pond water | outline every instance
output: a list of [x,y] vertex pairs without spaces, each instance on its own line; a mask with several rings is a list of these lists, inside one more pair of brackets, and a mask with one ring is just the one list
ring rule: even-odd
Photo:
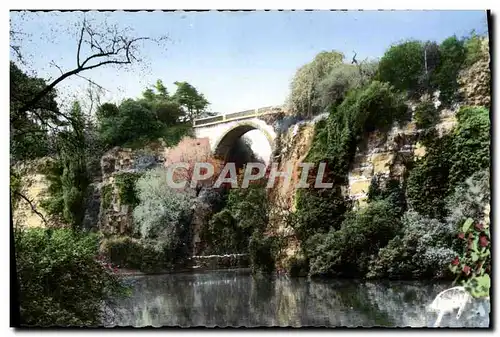
[[[300,327],[310,326],[319,327],[381,327],[401,327],[408,326],[419,327],[432,326],[438,315],[425,309],[440,291],[450,287],[449,283],[396,282],[337,280],[311,280],[306,278],[268,277],[254,277],[244,270],[232,270],[145,276],[127,277],[123,280],[132,286],[132,293],[129,297],[116,299],[106,305],[104,321],[105,326],[139,326],[223,327],[232,326],[259,327],[263,326]],[[475,301],[468,306],[459,320],[448,314],[443,318],[441,326],[460,327],[489,327],[489,302]]]

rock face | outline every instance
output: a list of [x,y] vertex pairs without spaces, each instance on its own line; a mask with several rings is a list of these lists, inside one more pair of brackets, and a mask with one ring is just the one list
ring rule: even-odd
[[155,167],[161,166],[165,161],[164,153],[166,146],[161,140],[157,142],[154,142],[143,148],[136,150],[125,148],[116,147],[105,153],[101,160],[102,182],[96,185],[95,189],[99,190],[99,198],[96,192],[94,205],[97,205],[97,200],[100,199],[98,228],[103,232],[109,234],[130,234],[132,229],[133,221],[132,217],[133,205],[127,204],[124,200],[120,200],[120,195],[118,187],[116,183],[119,176],[125,174],[139,176],[144,172]]
[[464,99],[466,105],[473,105],[484,106],[489,108],[491,103],[491,95],[490,91],[491,77],[490,61],[489,44],[489,40],[486,38],[482,40],[481,51],[481,58],[471,66],[465,69],[460,73],[458,81],[461,86],[460,91]]
[[21,183],[23,187],[22,193],[31,201],[31,205],[25,200],[20,197],[12,214],[14,225],[22,227],[45,227],[46,225],[43,219],[33,211],[33,207],[43,216],[45,220],[49,221],[51,219],[46,212],[39,206],[40,202],[45,196],[49,184],[44,174],[38,173],[38,166],[43,164],[43,160],[22,164],[16,167],[21,176]]

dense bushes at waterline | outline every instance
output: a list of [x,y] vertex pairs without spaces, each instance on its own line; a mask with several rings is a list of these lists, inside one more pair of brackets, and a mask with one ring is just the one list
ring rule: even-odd
[[81,233],[68,229],[33,229],[15,230],[15,247],[17,274],[18,278],[21,324],[36,326],[96,326],[101,324],[102,301],[124,293],[125,289],[120,283],[115,275],[98,260],[98,236],[94,234]]
[[117,267],[122,268],[137,270],[144,272],[155,272],[167,270],[173,267],[175,262],[180,262],[181,256],[176,256],[174,251],[170,250],[170,246],[160,241],[137,239],[125,236],[120,237],[113,237],[105,239],[101,242],[99,252],[104,258]]

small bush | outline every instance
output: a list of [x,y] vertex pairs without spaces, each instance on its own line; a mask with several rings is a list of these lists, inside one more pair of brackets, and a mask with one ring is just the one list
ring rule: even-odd
[[286,268],[288,272],[291,277],[303,277],[308,275],[309,269],[309,262],[304,256],[300,255],[298,256],[293,256],[288,260]]
[[176,258],[173,254],[173,252],[169,252],[167,247],[163,247],[160,243],[149,240],[138,240],[128,237],[117,237],[105,239],[101,244],[100,251],[102,255],[117,267],[135,269],[144,272],[151,272],[160,271],[171,268]]
[[250,262],[251,268],[253,273],[270,273],[274,271],[275,267],[275,263],[276,243],[274,238],[272,237],[265,236],[257,231],[256,230],[250,239],[249,244],[249,250]]
[[21,317],[21,324],[35,326],[94,326],[101,325],[102,301],[121,293],[125,290],[120,284],[117,278],[106,269],[97,261],[98,251],[98,236],[94,234],[77,233],[69,229],[50,229],[32,228],[34,229],[16,230],[15,235],[15,249],[17,273],[20,288],[19,294]]
[[415,120],[417,128],[424,129],[432,127],[437,123],[439,119],[439,115],[437,110],[434,105],[434,103],[430,100],[426,100],[417,105],[415,112]]
[[135,206],[139,203],[139,199],[137,197],[135,187],[136,182],[140,178],[141,174],[135,173],[121,173],[115,176],[115,182],[118,189],[118,195],[120,203]]

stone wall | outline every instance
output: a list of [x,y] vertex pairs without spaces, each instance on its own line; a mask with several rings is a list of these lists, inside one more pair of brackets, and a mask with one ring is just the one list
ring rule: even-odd
[[102,181],[96,188],[99,190],[100,198],[99,223],[99,229],[105,233],[110,234],[130,234],[132,228],[133,222],[132,213],[134,207],[120,200],[118,188],[116,184],[116,180],[119,175],[126,174],[135,174],[139,175],[146,171],[156,167],[162,166],[165,161],[165,153],[166,147],[162,140],[151,143],[140,149],[135,149],[115,147],[104,154],[101,159]]

